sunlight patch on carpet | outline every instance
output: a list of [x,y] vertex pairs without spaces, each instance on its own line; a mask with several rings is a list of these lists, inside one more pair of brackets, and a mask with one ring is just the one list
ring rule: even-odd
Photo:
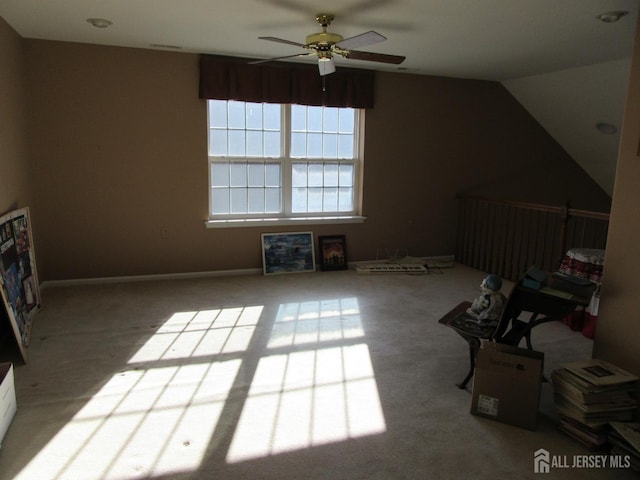
[[365,436],[384,433],[386,426],[368,346],[361,341],[364,335],[357,298],[342,298],[308,302],[281,304],[277,314],[268,347],[279,352],[262,357],[259,362],[227,456],[227,462],[233,463]]
[[114,375],[93,395],[22,471],[16,479],[85,479],[94,478],[120,480],[143,477],[150,478],[195,471],[200,467],[211,444],[212,438],[243,361],[242,354],[224,355],[247,350],[264,307],[250,307],[174,313],[129,360],[127,369]]

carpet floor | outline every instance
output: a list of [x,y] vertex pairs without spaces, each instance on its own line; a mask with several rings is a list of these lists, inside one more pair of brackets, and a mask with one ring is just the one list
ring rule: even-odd
[[[551,385],[543,382],[537,430],[526,430],[470,414],[472,384],[464,391],[455,387],[468,371],[468,345],[454,331],[438,323],[440,317],[462,300],[474,300],[485,273],[456,264],[424,275],[362,275],[352,270],[267,276],[249,275],[45,287],[42,308],[34,320],[28,363],[15,359],[14,370],[18,410],[0,449],[0,479],[224,479],[451,479],[540,478],[533,470],[534,451],[543,448],[567,461],[590,452],[558,430]],[[545,354],[545,376],[565,362],[591,358],[592,341],[560,322],[544,324],[533,331],[533,347]],[[638,478],[629,469],[577,468],[555,466],[545,478],[587,479]]]

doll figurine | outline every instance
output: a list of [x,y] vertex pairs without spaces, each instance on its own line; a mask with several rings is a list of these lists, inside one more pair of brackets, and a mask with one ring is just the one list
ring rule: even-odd
[[481,295],[474,300],[471,306],[466,313],[477,319],[479,324],[497,324],[503,312],[506,301],[506,297],[501,292],[502,284],[502,280],[498,275],[490,274],[481,282]]

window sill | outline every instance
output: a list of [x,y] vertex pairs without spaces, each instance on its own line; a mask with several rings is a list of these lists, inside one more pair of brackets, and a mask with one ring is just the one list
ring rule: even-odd
[[367,218],[363,216],[342,216],[340,217],[320,217],[276,218],[237,219],[221,220],[206,220],[205,223],[206,228],[235,228],[264,226],[280,226],[303,225],[349,224],[358,223],[363,223]]

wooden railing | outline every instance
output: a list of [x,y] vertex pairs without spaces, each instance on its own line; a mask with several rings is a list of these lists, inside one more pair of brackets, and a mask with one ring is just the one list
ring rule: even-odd
[[493,199],[474,196],[459,196],[459,220],[456,250],[456,261],[480,270],[497,274],[508,280],[516,281],[532,264],[548,271],[557,270],[563,257],[569,248],[605,248],[610,214],[573,209],[566,206],[559,207],[537,204]]

